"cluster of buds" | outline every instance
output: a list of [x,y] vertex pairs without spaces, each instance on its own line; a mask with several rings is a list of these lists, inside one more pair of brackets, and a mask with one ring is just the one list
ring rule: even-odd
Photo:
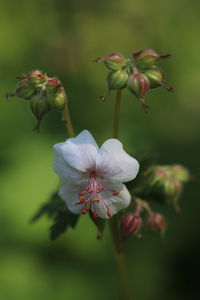
[[[108,92],[114,90],[118,90],[126,88],[126,87],[139,99],[143,109],[147,111],[148,107],[145,103],[144,99],[146,94],[150,89],[155,88],[160,86],[164,86],[170,93],[173,89],[165,84],[165,75],[162,69],[157,66],[156,64],[159,59],[164,59],[170,56],[169,54],[161,56],[151,49],[144,49],[146,50],[139,51],[132,54],[132,59],[127,59],[119,53],[112,53],[102,58],[97,58],[94,62],[104,62],[105,65],[110,71],[107,78],[108,84]],[[102,98],[105,99],[105,96]]]
[[143,181],[142,192],[144,196],[152,199],[160,201],[164,203],[173,203],[176,211],[178,212],[180,211],[178,203],[181,194],[183,190],[183,184],[188,181],[191,177],[189,171],[184,167],[180,165],[156,165],[149,168],[144,172]]
[[51,78],[39,70],[35,70],[27,74],[23,74],[17,77],[19,80],[18,84],[17,84],[15,92],[11,94],[7,94],[7,97],[11,97],[16,96],[24,100],[28,101],[29,106],[33,114],[37,120],[37,124],[33,130],[39,131],[40,123],[42,119],[49,111],[54,110],[61,111],[63,110],[67,100],[67,97],[63,85],[58,78],[55,77]]
[[[135,198],[134,201],[136,205],[135,211],[134,212],[130,212],[126,214],[121,218],[120,225],[121,238],[123,242],[124,241],[131,236],[136,235],[137,237],[140,233],[143,226],[144,225],[146,225],[152,232],[161,234],[162,235],[164,234],[166,227],[166,221],[164,217],[159,213],[153,211],[150,206],[147,202],[138,198]],[[146,215],[141,213],[146,212]]]

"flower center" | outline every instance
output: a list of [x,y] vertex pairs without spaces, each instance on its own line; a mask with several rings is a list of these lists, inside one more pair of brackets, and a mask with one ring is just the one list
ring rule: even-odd
[[81,211],[82,214],[84,215],[90,211],[92,210],[93,212],[92,218],[95,219],[99,217],[98,213],[97,212],[96,206],[99,202],[106,210],[107,216],[111,218],[112,215],[106,200],[104,199],[103,195],[103,191],[106,191],[110,193],[114,196],[116,196],[121,192],[119,191],[108,188],[99,181],[99,177],[97,175],[93,170],[90,174],[90,178],[89,178],[87,187],[85,188],[78,194],[79,198],[79,202],[75,203],[75,205],[84,205]]

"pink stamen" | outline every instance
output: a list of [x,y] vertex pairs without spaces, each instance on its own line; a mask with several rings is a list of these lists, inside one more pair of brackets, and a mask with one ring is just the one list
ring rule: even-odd
[[98,177],[94,171],[91,172],[91,177],[89,178],[87,187],[82,190],[78,195],[79,198],[79,202],[74,203],[74,205],[83,205],[81,212],[84,215],[92,209],[93,213],[92,217],[94,220],[98,218],[98,214],[96,210],[96,206],[100,203],[106,208],[106,212],[108,217],[112,216],[110,209],[103,197],[102,191],[106,191],[111,193],[114,197],[115,196],[119,195],[120,191],[116,190],[110,189],[102,184],[99,180]]

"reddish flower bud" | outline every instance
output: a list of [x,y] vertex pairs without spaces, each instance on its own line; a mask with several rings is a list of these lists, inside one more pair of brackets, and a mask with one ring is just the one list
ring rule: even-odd
[[146,66],[150,66],[154,65],[157,60],[161,58],[163,59],[171,56],[169,54],[162,56],[157,53],[152,49],[145,49],[140,51],[139,51],[132,54],[136,62],[137,62],[141,64]]
[[47,75],[46,77],[40,70],[35,70],[27,74],[27,79],[29,80],[30,84],[31,84],[36,87],[39,87],[41,84],[42,83],[47,79]]
[[148,221],[147,219],[147,223],[151,230],[155,232],[160,232],[158,233],[164,234],[166,227],[166,221],[165,219],[161,214],[152,212],[149,216]]
[[104,62],[105,66],[109,69],[113,71],[115,71],[121,69],[126,64],[126,60],[121,54],[117,53],[112,53],[102,58],[98,58],[94,61],[97,62]]
[[142,226],[142,221],[141,217],[137,214],[133,213],[129,213],[125,215],[124,215],[121,220],[120,226],[122,238],[125,239],[129,237],[129,236],[133,234],[137,234],[140,230]]
[[143,74],[140,73],[136,71],[129,76],[128,80],[127,85],[130,91],[134,93],[137,98],[139,98],[140,101],[143,109],[144,109],[145,112],[149,107],[145,104],[144,99],[144,98],[150,87],[150,83],[148,78]]
[[48,78],[48,80],[46,84],[46,87],[48,91],[54,90],[61,86],[62,86],[62,84],[60,80],[56,77],[52,77],[54,78]]

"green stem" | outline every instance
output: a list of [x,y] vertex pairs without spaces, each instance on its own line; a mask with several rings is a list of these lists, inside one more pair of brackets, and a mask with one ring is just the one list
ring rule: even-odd
[[[115,257],[120,284],[121,290],[121,299],[124,300],[130,300],[132,299],[129,288],[128,281],[128,275],[127,273],[125,260],[124,253],[120,251],[120,242],[121,244],[120,238],[119,217],[115,215],[110,219],[109,224],[112,237],[115,247],[114,252],[115,250]],[[122,91],[118,90],[116,94],[115,109],[114,113],[113,134],[113,138],[119,139],[119,133],[120,113],[121,99]]]
[[63,120],[65,124],[66,129],[69,136],[70,137],[74,137],[75,135],[75,134],[72,124],[70,115],[69,110],[67,102],[66,104],[63,111]]
[[113,138],[119,139],[119,130],[120,116],[120,112],[121,100],[122,90],[118,90],[116,93],[115,108],[114,116],[113,131]]

